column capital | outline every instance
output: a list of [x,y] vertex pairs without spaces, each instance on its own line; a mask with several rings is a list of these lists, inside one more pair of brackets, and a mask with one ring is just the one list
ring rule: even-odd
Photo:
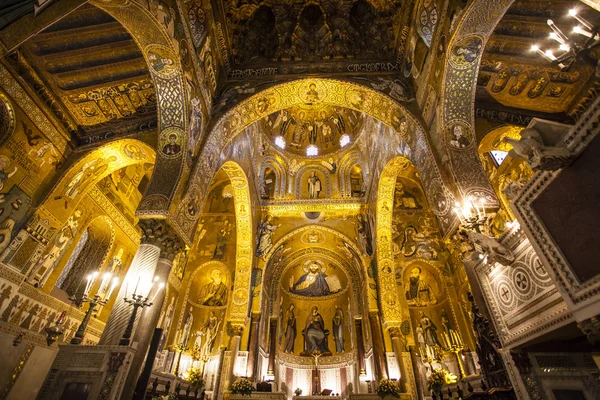
[[259,322],[261,315],[261,313],[256,312],[252,312],[251,317],[251,321],[252,323]]
[[389,333],[391,338],[400,338],[402,334],[401,331],[400,327],[390,327],[388,330]]
[[177,254],[185,248],[184,242],[170,225],[166,219],[141,219],[138,224],[142,232],[141,241],[142,244],[150,244],[159,247],[161,251],[160,258],[165,258],[172,261]]
[[244,326],[243,325],[235,324],[231,322],[227,322],[227,332],[228,336],[234,337],[237,336],[242,336],[244,328]]
[[599,315],[583,321],[582,321],[577,324],[578,328],[586,335],[588,340],[590,344],[594,345],[595,344],[600,343],[600,315]]

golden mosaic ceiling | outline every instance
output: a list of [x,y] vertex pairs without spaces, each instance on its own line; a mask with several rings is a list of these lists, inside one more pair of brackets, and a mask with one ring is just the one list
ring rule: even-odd
[[261,121],[261,130],[271,143],[278,149],[295,155],[306,156],[310,146],[314,146],[317,150],[316,155],[320,156],[329,155],[351,146],[362,130],[364,117],[362,113],[342,107],[326,106],[295,106],[270,114]]
[[[476,103],[480,110],[504,110],[504,117],[509,118],[507,114],[520,114],[529,116],[522,119],[522,125],[526,125],[529,118],[535,116],[565,122],[574,116],[580,101],[588,95],[588,91],[595,85],[595,69],[582,63],[576,63],[570,71],[564,72],[531,50],[532,45],[537,45],[543,49],[556,48],[557,44],[549,39],[550,29],[546,21],[551,18],[561,30],[570,34],[576,22],[568,16],[568,9],[575,8],[586,18],[597,24],[598,14],[578,1],[568,0],[517,0],[509,9],[497,26],[487,44],[483,55],[478,82]],[[479,117],[484,117],[486,113],[480,112]],[[502,121],[512,123],[516,121]]]
[[153,84],[150,78],[147,65],[136,43],[123,26],[103,11],[91,5],[86,5],[71,13],[25,43],[20,50],[24,58],[19,59],[19,68],[29,70],[29,83],[35,88],[45,86],[68,112],[73,122],[79,126],[76,139],[80,141],[91,135],[112,135],[151,128],[156,125],[156,98]]

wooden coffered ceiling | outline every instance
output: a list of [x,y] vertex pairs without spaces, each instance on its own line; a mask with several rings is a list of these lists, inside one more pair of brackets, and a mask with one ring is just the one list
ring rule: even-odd
[[482,59],[478,81],[476,101],[476,116],[483,120],[495,120],[494,122],[527,125],[532,117],[538,117],[570,123],[576,119],[588,97],[596,95],[598,82],[595,76],[595,68],[582,63],[576,63],[570,71],[564,72],[531,50],[533,44],[539,45],[541,49],[556,48],[557,44],[548,38],[551,31],[547,23],[547,19],[552,19],[564,32],[570,34],[575,22],[568,14],[568,9],[575,8],[590,21],[599,22],[600,14],[578,1],[568,0],[517,0],[510,8],[495,29],[486,46]]
[[72,134],[76,144],[88,144],[96,140],[154,129],[156,125],[156,98],[153,84],[148,72],[147,65],[137,45],[123,26],[103,11],[91,5],[85,5],[30,39],[8,60],[38,93],[42,92],[57,103],[51,108]]

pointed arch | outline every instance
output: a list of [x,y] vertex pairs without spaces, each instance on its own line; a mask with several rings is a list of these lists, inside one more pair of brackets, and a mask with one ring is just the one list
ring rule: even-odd
[[263,184],[265,179],[265,171],[269,168],[275,172],[276,178],[274,194],[274,198],[278,199],[282,199],[286,196],[287,180],[287,168],[285,164],[285,161],[278,156],[268,156],[263,159],[263,163],[260,170],[259,177],[259,184]]
[[[149,11],[135,1],[112,0],[92,1],[92,3],[106,12],[122,24],[138,45],[148,65],[148,69],[154,83],[157,99],[158,133],[158,148],[156,154],[155,168],[148,189],[137,210],[137,215],[163,215],[170,219],[168,211],[170,204],[177,192],[184,170],[185,159],[188,153],[189,139],[188,114],[185,81],[178,50],[162,25]],[[171,138],[175,138],[176,150],[167,153],[161,150],[170,143]]]
[[[338,257],[340,262],[345,266],[354,280],[353,285],[355,286],[354,295],[358,296],[362,292],[358,290],[359,286],[366,284],[367,278],[367,270],[360,256],[361,252],[354,240],[337,230],[322,225],[308,224],[297,228],[289,232],[280,238],[272,247],[266,259],[264,271],[262,278],[262,287],[266,288],[267,296],[261,295],[260,299],[260,309],[263,309],[264,301],[270,306],[268,310],[269,315],[275,315],[276,293],[275,287],[279,281],[282,272],[288,264],[285,260],[294,258],[296,251],[284,257],[273,270],[273,257],[279,247],[290,241],[293,237],[313,230],[326,232],[335,236],[348,245],[347,249],[353,254],[353,258],[347,257]],[[364,312],[363,307],[363,303],[357,297],[355,302],[356,309],[354,310],[356,315],[360,315]],[[331,250],[324,249],[323,252],[328,257],[335,257],[336,252]]]
[[[340,197],[352,197],[351,172],[352,168],[356,165],[360,165],[362,168],[361,162],[362,160],[360,152],[352,152],[347,155],[341,160],[340,165],[338,169],[338,183],[339,187]],[[364,171],[363,173],[363,182],[364,180]]]
[[115,235],[115,230],[110,218],[103,216],[99,216],[91,221],[86,228],[70,258],[65,265],[55,285],[66,292],[70,296],[80,296],[83,292],[84,285],[82,283],[88,274],[101,269],[107,258],[114,241]]
[[[411,149],[417,167],[429,194],[441,189],[445,196],[449,193],[444,186],[442,176],[437,165],[426,134],[421,122],[404,106],[388,96],[367,87],[339,80],[316,78],[308,78],[280,84],[265,90],[240,103],[217,121],[210,131],[193,173],[190,177],[191,184],[198,189],[197,198],[204,199],[208,187],[217,167],[213,161],[231,140],[246,128],[270,114],[295,105],[315,104],[314,97],[306,98],[310,86],[314,85],[318,94],[316,103],[348,108],[364,113],[388,126],[400,135]],[[190,237],[193,235],[199,216],[186,215],[184,202],[180,202],[173,211],[184,233]],[[450,214],[450,207],[443,210],[444,215]],[[446,203],[450,203],[453,199],[449,199]]]
[[234,201],[236,224],[236,239],[235,278],[233,284],[232,298],[229,304],[228,313],[228,321],[234,323],[243,324],[247,315],[251,293],[251,273],[253,262],[253,242],[252,219],[252,210],[249,186],[247,176],[238,164],[232,161],[228,161],[221,167],[228,176],[234,191]]
[[155,151],[148,145],[138,140],[132,139],[121,139],[109,143],[89,152],[72,165],[57,181],[43,200],[40,207],[53,216],[62,223],[72,214],[79,202],[89,191],[97,183],[107,176],[118,170],[131,165],[143,163],[153,164],[155,160]]
[[304,181],[303,177],[306,174],[314,171],[318,171],[324,176],[325,180],[323,183],[324,189],[323,187],[322,191],[327,198],[331,198],[332,194],[332,187],[329,170],[323,166],[319,165],[314,165],[310,164],[302,167],[297,171],[294,177],[295,188],[294,193],[296,199],[302,199],[302,185]]
[[[486,43],[498,23],[514,0],[475,0],[469,4],[450,42],[447,50],[440,104],[442,104],[441,131],[442,142],[449,156],[451,171],[462,195],[467,196],[485,197],[489,204],[497,204],[497,199],[493,189],[478,159],[474,120],[474,104],[479,68]],[[467,143],[458,147],[451,144],[454,131],[464,139]],[[469,47],[471,56],[465,57],[463,51]]]

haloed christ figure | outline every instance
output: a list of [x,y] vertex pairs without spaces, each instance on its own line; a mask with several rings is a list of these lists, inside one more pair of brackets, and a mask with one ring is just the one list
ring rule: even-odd
[[330,288],[326,279],[326,275],[321,270],[321,266],[316,263],[311,263],[305,273],[294,283],[292,276],[290,279],[290,291],[296,294],[306,296],[325,296],[330,294],[331,292]]

